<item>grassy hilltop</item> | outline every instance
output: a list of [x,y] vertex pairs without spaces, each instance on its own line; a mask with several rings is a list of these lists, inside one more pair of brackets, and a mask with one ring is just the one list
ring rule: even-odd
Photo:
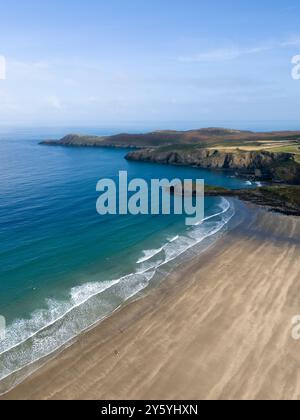
[[183,131],[162,130],[144,134],[122,134],[104,137],[75,135],[69,135],[57,141],[50,140],[40,143],[45,145],[73,147],[97,147],[130,148],[135,149],[125,157],[129,160],[161,163],[166,164],[191,166],[216,170],[229,170],[237,175],[278,184],[249,190],[231,191],[216,187],[206,187],[206,195],[218,195],[237,196],[242,199],[264,205],[276,211],[300,215],[300,131],[287,131],[260,133],[249,131],[233,130],[221,128],[206,128],[197,130]]
[[291,147],[300,145],[300,131],[286,131],[263,133],[220,128],[204,128],[204,129],[184,131],[163,130],[140,134],[121,134],[110,136],[90,136],[71,134],[57,141],[50,140],[42,142],[42,144],[50,145],[54,145],[86,147],[121,147],[126,148],[171,147],[171,148],[184,146],[210,148],[208,147],[221,148],[226,147],[236,148],[241,147],[246,148],[263,149],[267,149],[275,147]]

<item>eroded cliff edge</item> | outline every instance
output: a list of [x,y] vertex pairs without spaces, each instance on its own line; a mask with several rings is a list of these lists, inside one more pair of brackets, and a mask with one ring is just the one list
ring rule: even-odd
[[127,154],[126,159],[130,161],[137,161],[186,166],[208,169],[230,171],[240,176],[252,177],[259,180],[266,180],[276,182],[282,182],[294,184],[300,183],[300,166],[295,160],[293,154],[283,153],[275,153],[264,151],[236,151],[231,153],[218,150],[214,150],[202,148],[196,149],[191,150],[180,150],[166,151],[158,149],[144,149],[131,152]]
[[73,147],[94,147],[135,149],[125,157],[132,161],[137,161],[189,166],[207,169],[230,171],[234,174],[260,180],[293,184],[300,184],[300,132],[288,131],[261,133],[220,128],[205,128],[200,130],[180,131],[165,130],[139,134],[121,134],[110,136],[90,136],[74,134],[68,135],[59,140],[42,141],[42,145]]

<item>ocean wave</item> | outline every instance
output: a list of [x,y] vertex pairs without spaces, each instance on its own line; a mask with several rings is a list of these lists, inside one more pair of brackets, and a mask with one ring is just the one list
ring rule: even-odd
[[[203,219],[204,222],[214,218],[221,215],[225,213],[229,210],[230,206],[230,202],[223,197],[221,197],[221,203],[219,206],[222,210],[221,212],[211,215]],[[195,225],[197,226],[203,223],[203,222],[199,222]]]
[[[91,283],[71,289],[71,302],[60,302],[53,300],[49,300],[47,310],[41,310],[34,312],[29,320],[17,320],[7,330],[6,339],[1,342],[0,359],[1,368],[0,377],[1,381],[29,366],[41,359],[53,353],[72,340],[80,333],[99,322],[120,307],[123,302],[129,299],[147,287],[155,272],[148,272],[143,274],[133,273],[114,281],[95,284]],[[2,390],[2,385],[0,382],[0,393],[7,392]]]
[[[144,256],[137,261],[137,271],[112,281],[88,283],[71,289],[69,301],[48,300],[46,309],[35,311],[29,319],[18,320],[8,327],[5,340],[0,342],[0,393],[6,392],[8,386],[12,387],[31,372],[30,367],[34,368],[36,362],[52,354],[74,339],[81,333],[107,317],[117,309],[125,302],[149,286],[158,269],[174,260],[198,244],[221,231],[235,214],[233,205],[225,199],[221,199],[219,206],[220,211],[207,217],[202,224],[189,227],[185,234],[175,236],[167,241],[162,247],[155,250],[144,250]],[[9,377],[9,385],[4,381]]]
[[151,250],[143,251],[144,253],[144,257],[140,258],[137,262],[137,264],[141,264],[141,263],[145,262],[150,259],[154,256],[160,253],[163,249],[163,247],[160,248],[155,250]]
[[167,240],[171,243],[175,241],[180,237],[178,235],[176,236]]
[[[155,252],[153,251],[144,251],[144,254],[148,256],[139,267],[138,274],[143,274],[150,270],[156,270],[163,265],[172,261],[196,245],[202,242],[207,238],[219,232],[230,220],[233,216],[235,212],[229,201],[222,197],[218,207],[222,210],[209,216],[204,219],[205,224],[203,222],[195,224],[185,235],[177,236],[168,241],[165,245]],[[208,221],[224,215],[227,215],[221,218],[221,220],[216,222],[208,222]]]

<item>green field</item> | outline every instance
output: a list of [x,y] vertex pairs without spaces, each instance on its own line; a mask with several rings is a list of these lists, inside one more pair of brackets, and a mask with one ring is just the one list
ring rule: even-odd
[[[284,145],[280,140],[281,145],[276,145],[276,141],[269,141],[263,142],[265,141],[248,143],[247,142],[241,143],[235,142],[231,142],[230,146],[222,144],[215,146],[218,150],[226,152],[235,153],[241,152],[260,151],[266,151],[276,153],[287,153],[291,154],[295,156],[295,161],[300,164],[300,142],[295,143],[295,141],[292,142],[288,141]],[[210,147],[211,150],[215,147]]]
[[286,146],[276,147],[269,149],[268,150],[268,151],[280,153],[290,153],[295,155],[295,159],[299,164],[300,162],[300,146],[299,144],[297,145],[292,145]]

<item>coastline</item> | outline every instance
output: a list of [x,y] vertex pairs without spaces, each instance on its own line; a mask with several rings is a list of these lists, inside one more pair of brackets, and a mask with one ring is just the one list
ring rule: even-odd
[[[144,296],[151,288],[155,287],[180,265],[203,252],[213,244],[225,232],[246,217],[249,213],[244,205],[234,200],[229,201],[222,199],[218,207],[220,211],[209,216],[205,220],[209,225],[196,226],[190,231],[188,236],[182,235],[167,239],[164,245],[156,251],[144,251],[145,256],[137,261],[137,271],[115,281],[94,284],[88,283],[81,288],[71,289],[71,295],[76,297],[67,310],[58,302],[52,305],[56,310],[55,317],[49,322],[29,335],[16,334],[13,327],[6,336],[13,339],[9,334],[14,333],[18,340],[14,343],[7,340],[9,347],[2,346],[1,359],[1,366],[0,395],[4,394],[19,384],[67,347],[74,343],[80,335],[94,327],[131,302]],[[162,251],[166,259],[155,262],[151,260]],[[33,321],[43,315],[38,312],[34,314]],[[115,297],[121,295],[123,299],[116,301]],[[58,308],[63,310],[58,317]]]
[[80,335],[74,344],[65,349],[1,399],[205,399],[300,398],[300,383],[297,378],[297,365],[300,361],[298,354],[298,343],[291,339],[291,318],[300,312],[300,286],[295,282],[300,273],[297,263],[300,256],[300,220],[254,208],[256,222],[252,221],[234,228],[203,253],[184,263],[157,287],[152,288],[145,296],[125,306],[94,328]]

